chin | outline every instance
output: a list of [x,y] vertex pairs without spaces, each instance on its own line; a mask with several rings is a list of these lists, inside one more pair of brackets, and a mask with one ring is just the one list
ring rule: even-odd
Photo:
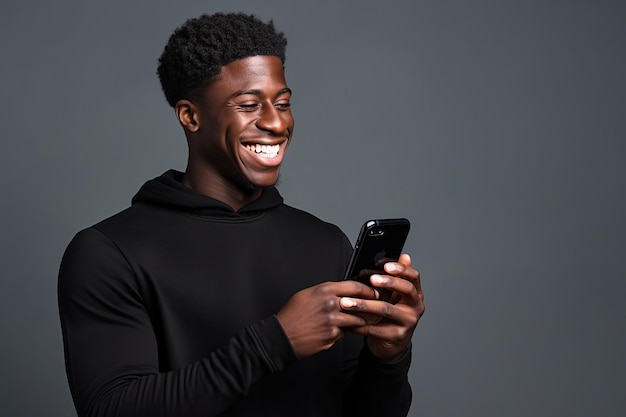
[[251,191],[264,189],[279,185],[281,181],[280,173],[276,178],[265,181],[259,182],[261,181],[255,181],[251,179],[247,178],[241,178],[240,185],[243,189],[246,189]]

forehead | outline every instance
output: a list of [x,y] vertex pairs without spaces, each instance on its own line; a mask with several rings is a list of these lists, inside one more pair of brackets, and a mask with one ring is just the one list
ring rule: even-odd
[[209,86],[209,94],[215,94],[219,95],[228,94],[235,94],[242,91],[253,89],[263,91],[268,94],[271,94],[273,90],[280,90],[286,87],[286,83],[283,66],[281,59],[275,56],[253,56],[234,61],[222,67],[220,73]]

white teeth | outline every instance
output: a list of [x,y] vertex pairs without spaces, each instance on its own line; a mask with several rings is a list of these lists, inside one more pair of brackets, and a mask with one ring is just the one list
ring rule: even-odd
[[260,155],[268,158],[272,158],[278,155],[280,147],[278,144],[274,145],[250,144],[244,145],[248,150]]

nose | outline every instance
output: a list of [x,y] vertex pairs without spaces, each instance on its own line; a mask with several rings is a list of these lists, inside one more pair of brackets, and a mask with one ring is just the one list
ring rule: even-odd
[[289,121],[292,116],[290,110],[280,110],[273,105],[273,104],[262,106],[260,115],[256,122],[256,126],[260,129],[269,132],[273,135],[278,136],[284,136],[288,134]]

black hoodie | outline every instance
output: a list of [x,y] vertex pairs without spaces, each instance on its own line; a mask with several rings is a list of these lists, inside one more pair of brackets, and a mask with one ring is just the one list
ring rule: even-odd
[[77,234],[66,250],[59,274],[59,303],[69,384],[79,416],[150,416],[279,416],[406,415],[411,395],[407,379],[410,352],[393,364],[376,361],[357,336],[345,337],[328,350],[303,360],[297,358],[275,315],[296,291],[325,281],[340,279],[351,252],[350,242],[338,228],[300,210],[287,206],[275,188],[266,189],[259,199],[235,212],[227,205],[181,185],[181,172],[170,171],[146,183],[133,199],[131,207]]

